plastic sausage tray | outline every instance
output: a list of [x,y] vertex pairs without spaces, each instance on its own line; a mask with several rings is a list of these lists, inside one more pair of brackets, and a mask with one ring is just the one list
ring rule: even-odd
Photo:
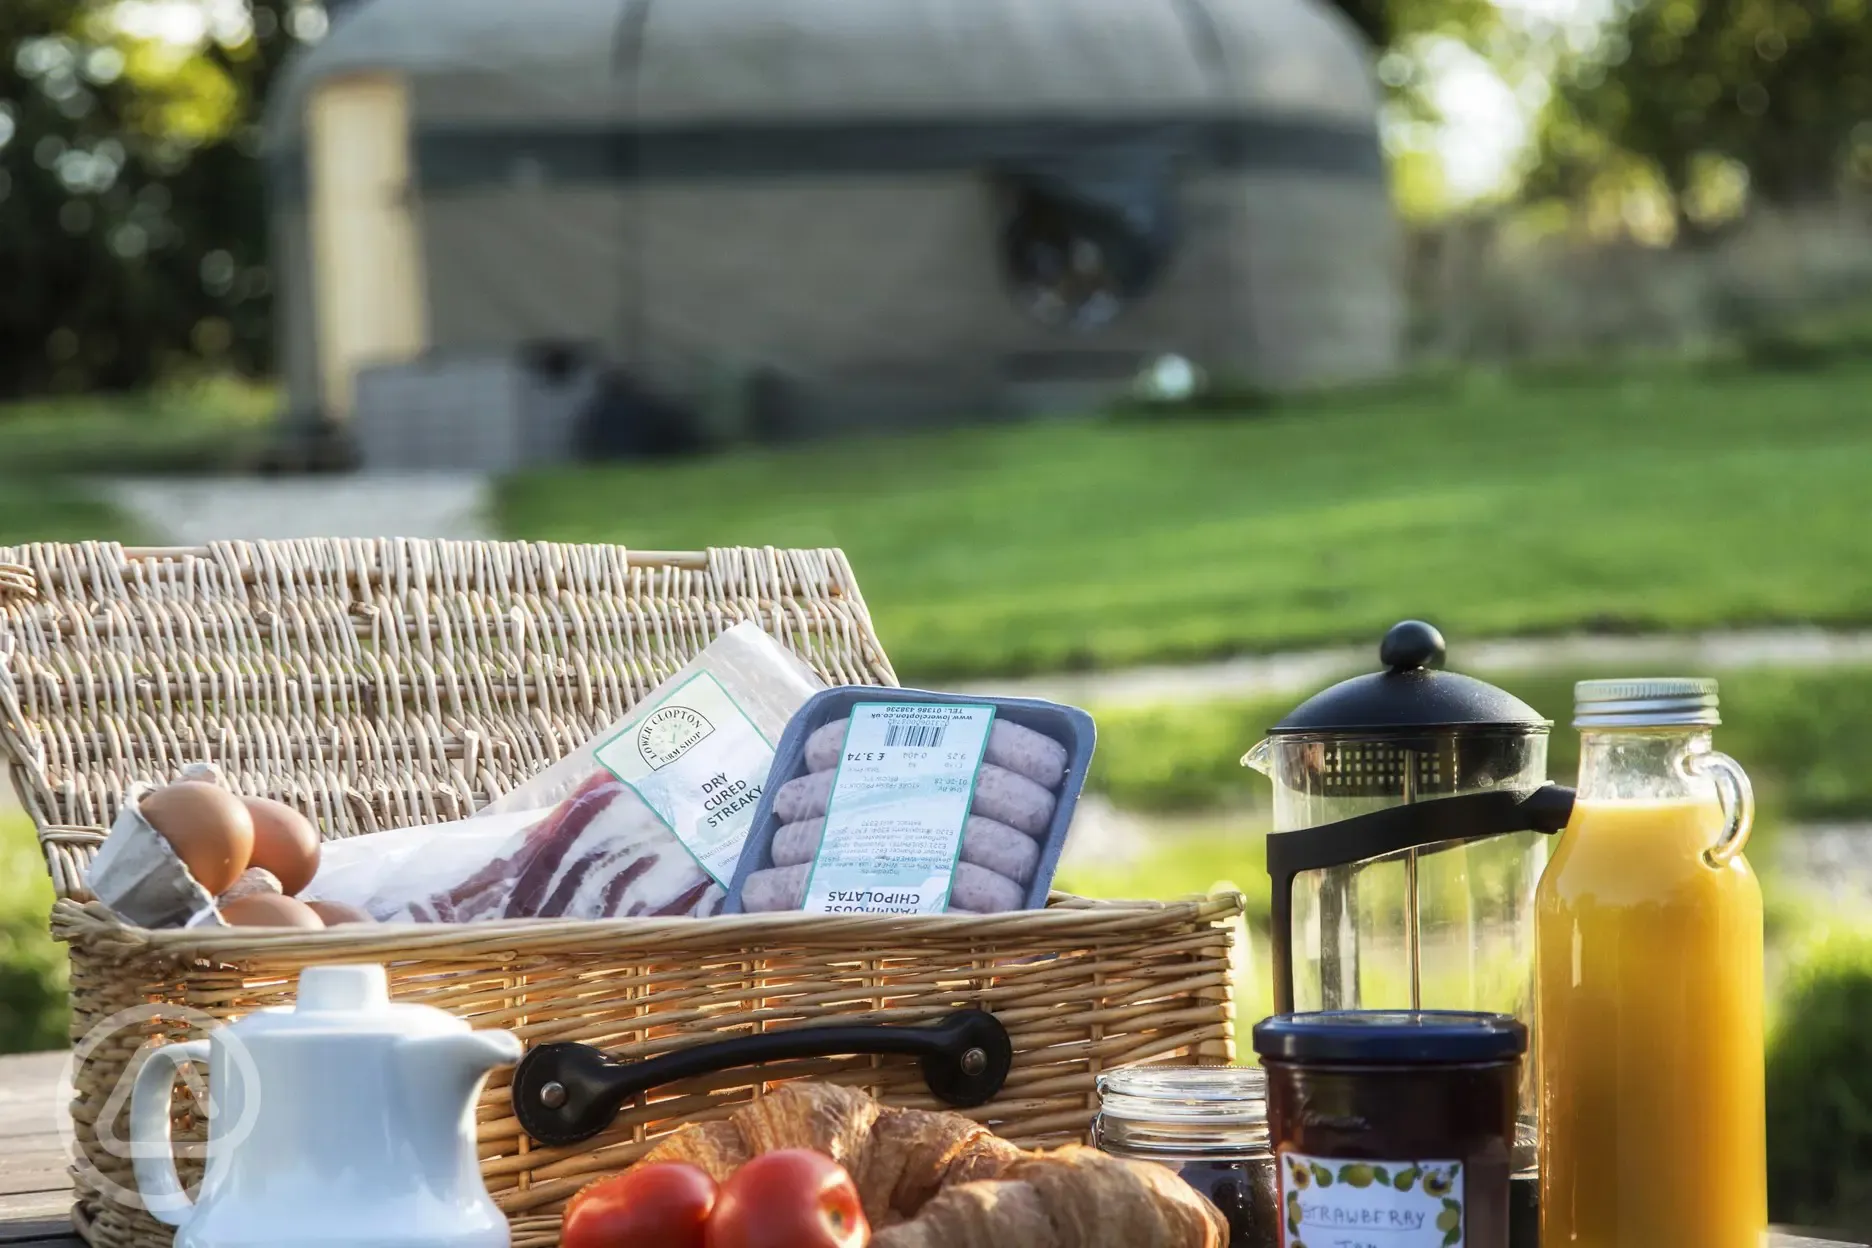
[[990,705],[997,718],[1029,728],[1064,745],[1068,756],[1067,769],[1045,837],[1041,840],[1041,856],[1033,881],[1028,885],[1026,905],[1030,909],[1044,909],[1094,750],[1096,733],[1092,716],[1077,708],[1034,699],[966,695],[882,686],[851,686],[825,690],[815,695],[793,716],[775,749],[775,757],[725,907],[727,913],[741,913],[741,891],[750,873],[773,867],[772,841],[782,822],[773,812],[774,797],[783,783],[807,773],[805,755],[807,739],[821,726],[849,716],[860,703],[886,702],[935,705]]

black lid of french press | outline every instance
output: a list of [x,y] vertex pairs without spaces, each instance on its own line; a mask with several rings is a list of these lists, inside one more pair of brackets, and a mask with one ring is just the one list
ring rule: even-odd
[[1441,632],[1424,621],[1406,620],[1392,627],[1385,635],[1378,655],[1387,670],[1346,679],[1310,698],[1269,730],[1271,735],[1325,733],[1378,733],[1432,729],[1473,730],[1508,728],[1544,729],[1553,724],[1516,696],[1487,682],[1441,669],[1447,649]]

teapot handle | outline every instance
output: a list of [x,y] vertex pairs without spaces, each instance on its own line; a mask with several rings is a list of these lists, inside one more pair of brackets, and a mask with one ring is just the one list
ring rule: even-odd
[[139,1072],[133,1086],[129,1126],[134,1176],[148,1213],[165,1224],[180,1227],[191,1217],[194,1207],[179,1179],[171,1145],[171,1115],[173,1087],[183,1062],[207,1063],[211,1046],[209,1040],[167,1044],[152,1051]]

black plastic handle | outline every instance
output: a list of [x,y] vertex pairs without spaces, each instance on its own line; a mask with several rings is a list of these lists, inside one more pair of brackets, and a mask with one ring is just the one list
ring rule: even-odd
[[1004,1026],[987,1011],[970,1009],[954,1012],[935,1024],[914,1026],[875,1024],[798,1028],[708,1043],[632,1064],[615,1062],[595,1047],[576,1043],[549,1043],[531,1049],[517,1066],[512,1083],[512,1102],[517,1119],[528,1135],[545,1145],[570,1145],[602,1132],[624,1103],[652,1089],[676,1081],[765,1062],[826,1056],[901,1054],[920,1058],[925,1082],[932,1094],[947,1104],[964,1108],[984,1104],[1001,1090],[1013,1061],[1012,1043]]
[[1383,809],[1328,825],[1270,834],[1267,839],[1267,866],[1272,882],[1271,942],[1276,1013],[1287,1013],[1294,1009],[1292,938],[1292,895],[1295,878],[1303,872],[1363,862],[1412,849],[1526,831],[1554,834],[1565,827],[1576,795],[1573,789],[1548,783],[1532,791],[1493,790]]

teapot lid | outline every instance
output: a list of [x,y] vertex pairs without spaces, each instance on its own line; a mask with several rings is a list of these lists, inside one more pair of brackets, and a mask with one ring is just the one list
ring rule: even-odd
[[430,1006],[391,1002],[385,968],[379,964],[342,964],[305,967],[300,974],[294,1004],[258,1010],[233,1024],[243,1035],[288,1033],[417,1035],[470,1030],[467,1022]]
[[1470,731],[1494,729],[1543,730],[1553,724],[1519,698],[1487,682],[1456,673],[1441,671],[1447,649],[1441,632],[1426,622],[1408,619],[1389,629],[1378,652],[1386,670],[1343,680],[1307,700],[1269,730],[1270,735],[1419,733],[1427,729]]
[[295,1011],[299,1013],[318,1013],[377,1012],[389,1006],[387,974],[381,965],[331,965],[308,967],[300,973]]

